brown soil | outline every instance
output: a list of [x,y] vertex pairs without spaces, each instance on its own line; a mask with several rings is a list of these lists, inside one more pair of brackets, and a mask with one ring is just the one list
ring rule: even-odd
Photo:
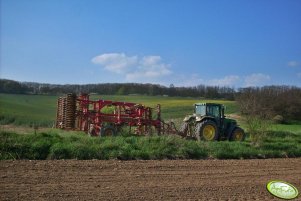
[[301,190],[301,158],[295,159],[277,159],[255,160],[174,160],[152,161],[117,161],[113,160],[109,161],[90,160],[86,161],[66,160],[53,161],[51,160],[41,161],[0,161],[0,200],[232,200],[279,200],[268,193],[266,189],[266,185],[269,180],[283,180],[291,183]]

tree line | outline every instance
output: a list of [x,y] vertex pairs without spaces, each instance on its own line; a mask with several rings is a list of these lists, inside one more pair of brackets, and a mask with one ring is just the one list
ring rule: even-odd
[[272,119],[277,116],[281,116],[285,119],[292,120],[301,120],[301,88],[292,86],[264,86],[266,87],[261,87],[243,88],[238,91],[235,98],[240,108],[240,111],[244,114],[253,116],[257,116],[263,119]]
[[125,95],[134,94],[154,96],[160,95],[185,97],[200,97],[213,99],[214,98],[221,99],[234,100],[235,91],[234,88],[227,87],[199,85],[194,87],[176,87],[172,84],[168,87],[162,85],[154,84],[125,83],[112,83],[90,84],[85,84],[81,85],[75,84],[67,84],[63,85],[53,84],[36,83],[32,82],[19,82],[11,80],[4,79],[0,79],[0,93],[6,93],[29,94],[49,94],[53,95],[69,93],[94,93],[106,95]]

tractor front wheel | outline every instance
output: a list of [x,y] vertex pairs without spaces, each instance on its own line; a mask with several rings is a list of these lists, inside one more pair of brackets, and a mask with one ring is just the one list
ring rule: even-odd
[[234,129],[231,134],[230,139],[232,141],[243,141],[245,138],[245,134],[244,130],[238,127]]
[[218,139],[218,130],[217,126],[215,122],[211,120],[204,120],[196,125],[195,135],[198,141],[202,140],[207,141],[214,141]]

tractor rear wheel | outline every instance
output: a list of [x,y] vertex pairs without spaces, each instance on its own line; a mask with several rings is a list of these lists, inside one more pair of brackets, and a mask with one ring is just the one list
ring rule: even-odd
[[230,136],[230,140],[233,141],[242,141],[244,140],[246,135],[245,134],[244,130],[238,127],[236,127],[232,132]]
[[211,120],[205,120],[197,124],[195,130],[195,135],[198,141],[202,140],[207,141],[214,141],[218,139],[218,134],[219,136],[218,129],[218,128],[215,122]]
[[100,133],[102,134],[100,135],[101,137],[106,136],[115,136],[116,134],[116,129],[115,128],[111,126],[107,126],[107,127],[102,128]]

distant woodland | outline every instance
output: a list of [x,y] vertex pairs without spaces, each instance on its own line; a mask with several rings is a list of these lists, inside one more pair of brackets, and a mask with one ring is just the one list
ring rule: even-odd
[[273,119],[281,123],[285,123],[286,120],[301,120],[301,88],[288,86],[265,86],[267,87],[246,88],[240,89],[238,93],[234,96],[240,108],[241,113],[252,116],[258,116],[265,119]]
[[85,85],[71,84],[60,85],[54,84],[48,84],[29,82],[21,82],[4,79],[0,79],[0,93],[29,94],[56,95],[68,93],[93,93],[107,95],[132,95],[167,96],[192,97],[208,99],[215,99],[236,100],[242,114],[253,115],[265,118],[272,118],[279,115],[285,119],[301,120],[301,88],[293,86],[275,86],[253,87],[235,89],[230,87],[212,86],[199,85],[192,87],[176,87],[172,84],[168,87],[160,85],[152,84],[124,83],[83,84]]
[[172,84],[168,87],[160,85],[154,84],[123,83],[113,83],[91,84],[77,85],[79,84],[67,84],[63,85],[51,84],[36,83],[30,82],[19,82],[11,80],[4,79],[0,79],[0,93],[32,94],[46,94],[53,95],[69,93],[93,93],[107,95],[129,95],[134,94],[154,96],[160,95],[185,97],[195,97],[214,98],[223,99],[234,100],[235,91],[234,88],[226,87],[212,86],[208,86],[200,85],[193,87],[176,87]]

